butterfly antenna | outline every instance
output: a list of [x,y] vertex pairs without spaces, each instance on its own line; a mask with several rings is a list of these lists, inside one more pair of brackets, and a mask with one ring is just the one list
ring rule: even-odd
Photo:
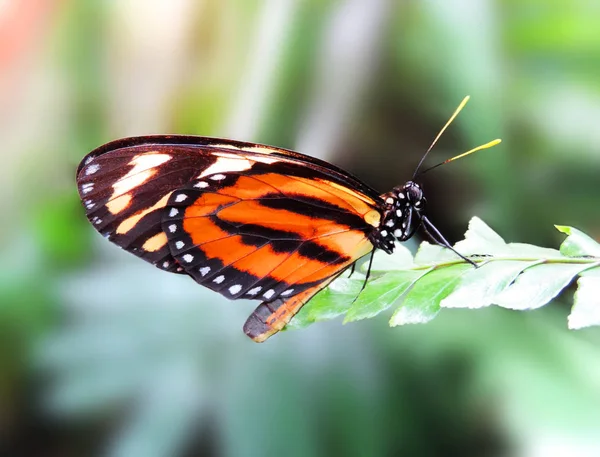
[[438,167],[464,157],[473,153],[481,150],[488,149],[501,143],[501,139],[496,139],[489,142],[472,149],[466,152],[446,160],[431,167],[418,174],[422,175]]
[[441,136],[448,127],[468,102],[471,97],[467,95],[461,102],[450,118],[440,131],[431,144],[421,159],[417,166],[413,175],[413,181],[416,176],[422,164],[429,153],[433,148]]

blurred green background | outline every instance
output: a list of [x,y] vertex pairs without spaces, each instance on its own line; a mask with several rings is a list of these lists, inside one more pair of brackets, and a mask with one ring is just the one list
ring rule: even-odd
[[0,0],[0,212],[0,439],[6,456],[112,456],[119,457],[218,456],[587,456],[600,456],[600,330],[566,331],[569,295],[538,311],[523,314],[495,308],[480,310],[445,310],[430,325],[388,328],[385,317],[343,326],[339,320],[281,334],[261,346],[244,337],[240,327],[256,303],[227,301],[181,276],[165,274],[104,241],[86,220],[75,189],[75,166],[88,151],[109,140],[136,134],[179,133],[220,136],[287,147],[337,163],[383,192],[407,180],[426,147],[465,94],[473,99],[427,160],[432,164],[499,136],[503,145],[425,175],[431,217],[452,242],[459,240],[471,215],[481,217],[508,240],[557,247],[561,238],[551,224],[572,225],[600,238],[600,4],[594,0],[549,1],[545,0],[197,0],[147,1]]

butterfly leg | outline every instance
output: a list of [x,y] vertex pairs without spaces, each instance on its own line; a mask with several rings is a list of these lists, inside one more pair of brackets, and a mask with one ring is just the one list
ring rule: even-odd
[[249,317],[243,327],[244,333],[256,342],[263,342],[276,333],[283,329],[285,326],[302,307],[306,303],[317,293],[329,284],[333,278],[332,278],[289,298],[284,298],[280,297],[272,301],[261,303]]
[[348,277],[350,278],[354,273],[355,272],[356,262],[355,262],[351,265],[350,270],[350,272]]
[[[423,223],[422,227],[427,235],[437,244],[444,247],[448,248],[461,258],[472,265],[476,268],[478,268],[478,265],[470,259],[464,256],[454,249],[450,244],[443,236],[435,226],[425,217],[422,218]],[[431,229],[436,236],[433,235],[427,228]]]

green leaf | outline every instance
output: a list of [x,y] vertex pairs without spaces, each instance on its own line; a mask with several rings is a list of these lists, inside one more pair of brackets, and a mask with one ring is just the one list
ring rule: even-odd
[[462,263],[439,269],[435,269],[431,270],[420,279],[405,296],[399,308],[395,311],[390,320],[390,325],[394,326],[415,323],[425,323],[430,321],[439,313],[440,307],[440,302],[450,294],[459,282],[462,275],[466,272],[474,269],[471,264]]
[[540,259],[565,259],[558,250],[550,248],[541,247],[529,244],[519,243],[509,243],[508,246],[510,255],[514,257]]
[[449,249],[436,245],[431,244],[424,240],[421,244],[415,256],[414,263],[417,265],[433,265],[445,262],[451,262],[462,261],[462,259]]
[[465,239],[457,243],[454,247],[457,251],[464,255],[502,255],[510,253],[510,249],[502,237],[501,237],[479,218],[474,217],[470,220],[468,229],[465,235]]
[[537,261],[505,260],[499,260],[497,261],[490,261],[476,269],[465,274],[461,279],[460,283],[452,293],[440,303],[442,307],[451,308],[479,308],[491,305],[498,294],[511,284],[520,273],[525,269],[538,263]]
[[410,287],[416,281],[425,274],[429,270],[408,270],[404,271],[391,272],[382,277],[369,282],[362,293],[358,297],[356,301],[348,311],[343,323],[350,322],[372,317],[387,309],[399,299]]
[[568,319],[568,329],[579,329],[595,325],[600,325],[600,268],[594,268],[582,273],[578,281],[578,288],[574,295],[574,304]]
[[583,257],[585,256],[600,257],[600,245],[593,239],[587,235],[575,228],[567,226],[555,225],[555,226],[559,231],[568,235],[560,247],[560,251],[564,256],[571,257]]
[[590,268],[590,265],[549,263],[543,264],[535,265],[527,269],[518,277],[514,283],[494,298],[494,304],[510,309],[517,310],[536,309],[546,304],[560,293],[573,279],[577,275],[584,270]]
[[301,309],[287,325],[286,328],[303,328],[315,322],[327,320],[335,318],[343,314],[348,310],[359,293],[364,283],[364,279],[346,278],[339,278],[334,281],[326,288],[320,292],[304,306]]

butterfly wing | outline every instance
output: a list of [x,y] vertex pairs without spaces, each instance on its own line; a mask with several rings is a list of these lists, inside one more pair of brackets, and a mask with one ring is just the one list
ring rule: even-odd
[[84,158],[78,168],[77,177],[78,190],[89,220],[101,234],[124,249],[165,270],[180,273],[184,271],[175,263],[167,245],[167,239],[161,228],[163,212],[169,197],[173,191],[187,184],[201,169],[205,169],[214,161],[208,153],[200,153],[168,137],[151,138],[130,138],[111,142],[93,151]]
[[167,214],[163,222],[163,230],[167,235],[172,254],[185,271],[199,283],[231,299],[243,298],[261,299],[270,305],[256,311],[254,317],[263,316],[265,309],[280,317],[262,322],[262,331],[253,317],[254,325],[247,324],[246,331],[254,339],[266,338],[265,334],[288,322],[298,309],[330,280],[373,248],[367,236],[373,228],[367,221],[374,208],[354,193],[333,185],[330,181],[313,177],[298,176],[294,171],[306,174],[307,170],[286,164],[265,167],[255,164],[252,169],[241,172],[226,172],[209,175],[172,194],[167,205]]
[[88,156],[78,173],[78,185],[90,221],[113,242],[163,269],[188,274],[199,283],[231,299],[242,298],[260,299],[264,301],[250,317],[244,328],[247,334],[257,341],[262,341],[282,328],[306,302],[342,271],[373,248],[368,235],[380,222],[378,194],[353,177],[325,162],[285,150],[258,145],[197,137],[152,137],[118,141]]

